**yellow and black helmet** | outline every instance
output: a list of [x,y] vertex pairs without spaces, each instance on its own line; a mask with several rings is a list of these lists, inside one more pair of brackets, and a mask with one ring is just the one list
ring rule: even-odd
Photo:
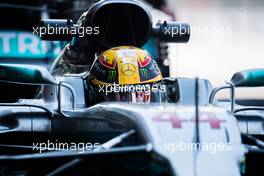
[[90,72],[93,85],[105,85],[114,83],[120,85],[130,85],[137,84],[152,83],[161,80],[162,76],[159,67],[149,54],[144,50],[135,47],[127,46],[121,46],[123,47],[118,47],[110,49],[102,53],[95,62],[92,67]]
[[[90,84],[98,88],[93,90],[95,90],[99,93],[103,100],[101,101],[116,101],[139,102],[150,102],[152,98],[151,99],[152,90],[151,86],[162,79],[161,72],[156,62],[148,53],[148,52],[139,48],[128,46],[122,46],[120,47],[112,48],[102,53],[95,61],[90,70],[89,78]],[[158,90],[156,86],[155,91]]]

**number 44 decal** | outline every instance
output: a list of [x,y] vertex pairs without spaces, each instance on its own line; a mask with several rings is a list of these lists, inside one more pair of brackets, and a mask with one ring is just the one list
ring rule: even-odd
[[[182,123],[185,122],[190,122],[194,123],[195,122],[195,118],[194,117],[190,119],[183,119],[179,117],[176,113],[162,113],[164,114],[159,114],[153,118],[153,121],[160,122],[171,122],[173,128],[182,128]],[[203,114],[203,112],[199,117],[199,122],[208,122],[210,125],[212,129],[220,129],[220,123],[225,122],[225,120],[221,120],[217,119],[216,115],[213,113],[207,113]]]

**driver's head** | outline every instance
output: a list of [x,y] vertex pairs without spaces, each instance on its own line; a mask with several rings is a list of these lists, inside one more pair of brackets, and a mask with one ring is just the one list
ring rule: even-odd
[[162,76],[159,67],[149,54],[144,50],[135,47],[125,46],[110,49],[102,53],[95,61],[90,71],[89,78],[89,83],[93,90],[93,94],[89,96],[98,102],[107,101],[114,101],[131,102],[135,103],[140,102],[145,103],[158,101],[160,92],[165,90],[160,90],[160,86],[158,82],[162,79]]

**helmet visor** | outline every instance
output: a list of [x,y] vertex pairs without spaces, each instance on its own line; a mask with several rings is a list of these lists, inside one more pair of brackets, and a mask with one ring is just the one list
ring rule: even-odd
[[151,97],[149,93],[144,91],[145,92],[135,92],[123,93],[125,92],[119,93],[112,93],[108,95],[103,95],[103,97],[105,101],[116,102],[124,102],[141,103],[149,103],[150,101],[150,97]]
[[115,85],[109,85],[101,86],[101,87],[97,89],[97,94],[98,92],[100,98],[104,101],[111,102],[123,102],[140,103],[161,102],[165,96],[166,94],[166,87],[163,86],[165,85],[157,84],[151,84],[131,85],[119,85],[113,84]]

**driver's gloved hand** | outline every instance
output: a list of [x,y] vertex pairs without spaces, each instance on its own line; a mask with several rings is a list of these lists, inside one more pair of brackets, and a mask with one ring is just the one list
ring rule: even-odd
[[[89,38],[85,37],[74,37],[70,43],[66,45],[62,53],[57,60],[53,66],[51,70],[52,74],[59,75],[68,74],[66,73],[75,74],[81,73],[85,71],[88,71],[90,67],[94,61],[96,57],[96,54],[101,52],[105,49],[99,46]],[[86,26],[86,21],[88,16],[87,12],[84,12],[78,21],[78,25],[81,26]]]
[[86,38],[73,38],[73,40],[66,46],[65,51],[63,55],[65,61],[71,64],[78,65],[91,65],[93,62],[95,58],[95,54],[101,50],[96,46],[88,41],[86,41]]

